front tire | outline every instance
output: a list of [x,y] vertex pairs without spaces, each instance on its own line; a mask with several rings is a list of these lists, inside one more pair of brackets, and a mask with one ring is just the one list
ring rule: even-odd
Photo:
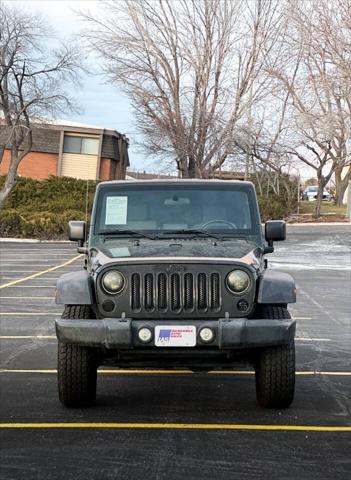
[[[258,402],[262,407],[282,409],[289,407],[293,400],[295,387],[295,346],[293,340],[289,344],[270,347],[263,349],[260,353],[255,367],[256,393]],[[268,318],[277,320],[291,318],[289,313],[285,306],[280,306],[268,305],[262,307],[262,318]]]
[[[58,344],[58,386],[59,398],[62,404],[67,407],[85,407],[93,405],[96,399],[97,367],[98,365],[97,358],[97,353],[95,348],[85,347],[77,345],[70,345],[59,341]],[[89,306],[82,305],[74,306],[70,305],[65,307],[62,317],[70,319],[81,318],[81,319],[92,318],[93,314]]]

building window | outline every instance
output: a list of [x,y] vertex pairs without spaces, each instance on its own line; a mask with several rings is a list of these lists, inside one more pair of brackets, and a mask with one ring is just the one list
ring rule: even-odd
[[99,146],[99,139],[95,138],[84,137],[65,135],[64,139],[63,152],[66,153],[80,154],[91,155],[97,155]]

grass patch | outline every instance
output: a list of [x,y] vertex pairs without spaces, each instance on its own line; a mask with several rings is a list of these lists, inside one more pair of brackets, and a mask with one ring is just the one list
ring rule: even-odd
[[[340,216],[346,216],[347,205],[337,206],[333,202],[323,201],[321,208],[321,215],[332,214]],[[299,214],[313,214],[315,208],[316,202],[314,201],[301,201],[299,204]]]

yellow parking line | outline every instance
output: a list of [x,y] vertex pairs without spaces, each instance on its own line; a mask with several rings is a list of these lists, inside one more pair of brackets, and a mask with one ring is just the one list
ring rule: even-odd
[[54,422],[52,423],[0,423],[0,428],[10,428],[14,429],[27,428],[43,428],[47,429],[52,428],[95,428],[126,429],[170,429],[193,430],[199,429],[208,430],[254,430],[287,431],[307,431],[340,432],[351,432],[351,426],[325,426],[303,425],[280,425],[248,424],[208,424],[186,423],[97,423],[88,423],[72,422],[62,423]]
[[0,289],[6,288],[19,283],[22,282],[32,279],[49,272],[54,271],[68,265],[72,263],[81,257],[82,257],[82,255],[78,255],[63,263],[45,270],[35,273],[32,275],[27,276],[13,281],[0,286]]
[[[150,374],[160,375],[165,374],[194,374],[191,370],[180,369],[178,370],[136,369],[99,369],[98,374],[125,374],[129,375]],[[0,373],[25,373],[48,374],[57,374],[57,369],[0,369]],[[330,376],[351,376],[351,372],[321,371],[298,371],[295,375],[306,376],[317,376],[321,375]],[[256,373],[252,370],[212,370],[207,373],[213,375],[253,375]]]

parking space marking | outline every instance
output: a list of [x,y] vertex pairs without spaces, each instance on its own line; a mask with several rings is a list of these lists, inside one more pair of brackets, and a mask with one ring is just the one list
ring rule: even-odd
[[28,270],[20,269],[22,270],[12,270],[14,269],[8,270],[4,270],[0,269],[0,273],[23,273],[21,274],[25,273],[36,272],[36,271],[32,269]]
[[52,299],[55,297],[53,296],[1,296],[0,299]]
[[64,267],[71,264],[72,263],[78,259],[82,257],[82,255],[78,255],[63,263],[50,268],[33,274],[7,283],[3,285],[0,285],[0,289],[6,288],[19,283],[22,282],[35,278],[44,274]]
[[[50,288],[54,289],[55,287],[55,285],[51,286],[45,285],[25,285],[27,286],[21,285],[22,286],[17,285],[16,286],[10,287],[7,288]],[[3,298],[5,297],[0,297]]]
[[[1,270],[3,267],[17,267],[23,265],[23,267],[30,267],[47,266],[52,267],[50,266],[55,266],[55,263],[52,261],[43,261],[41,266],[38,263],[34,264],[25,264],[22,262],[14,263],[10,263],[7,262],[0,265]],[[12,271],[16,271],[14,270],[3,270],[1,271],[7,272]]]
[[[53,280],[57,279],[57,276],[53,277],[45,277],[35,278],[31,279],[31,281],[42,280]],[[22,278],[20,277],[17,276],[13,277],[1,277],[2,280],[14,280]],[[8,288],[10,288],[9,286]]]
[[296,337],[295,340],[300,341],[315,341],[326,342],[330,342],[331,340],[332,339],[324,338],[318,338],[300,337]]
[[[175,375],[194,374],[191,370],[166,370],[128,369],[98,369],[98,374],[106,374],[117,375],[121,374],[140,375],[144,374],[147,375],[151,374],[158,375],[171,374]],[[0,369],[0,373],[15,373],[38,374],[56,374],[58,369]],[[321,375],[326,376],[351,376],[351,372],[347,371],[343,372],[331,371],[297,371],[295,375],[304,376],[317,376]],[[208,374],[215,375],[253,375],[255,374],[254,370],[212,370],[206,373]]]
[[0,310],[0,315],[5,316],[39,316],[58,315],[62,315],[62,311],[60,312],[1,312]]
[[44,335],[3,335],[1,336],[0,334],[0,339],[8,339],[6,340],[13,339],[15,340],[20,339],[55,339],[56,341],[57,337],[56,336]]
[[51,423],[17,423],[0,423],[0,428],[13,429],[32,428],[40,428],[44,429],[57,428],[89,428],[132,429],[170,429],[193,430],[257,430],[280,431],[296,431],[351,432],[351,426],[326,426],[304,425],[280,425],[248,424],[207,424],[185,423],[96,423],[71,422],[63,423],[55,422]]

